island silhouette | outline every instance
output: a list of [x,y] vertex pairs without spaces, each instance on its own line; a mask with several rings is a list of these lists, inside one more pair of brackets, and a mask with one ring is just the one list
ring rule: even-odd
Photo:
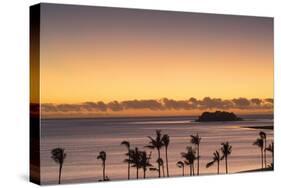
[[204,112],[199,116],[197,120],[194,121],[199,122],[206,122],[223,121],[242,121],[243,119],[237,116],[232,112],[220,111],[216,111],[214,112]]

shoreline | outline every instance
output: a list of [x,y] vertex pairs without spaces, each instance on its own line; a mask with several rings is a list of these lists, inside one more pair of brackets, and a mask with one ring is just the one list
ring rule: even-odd
[[241,127],[242,128],[246,128],[255,129],[259,129],[257,130],[261,129],[272,130],[274,129],[273,125],[269,126],[255,126]]
[[262,168],[264,169],[260,168],[256,169],[248,170],[238,172],[236,173],[241,173],[256,172],[260,172],[269,171],[273,171],[275,170],[271,167],[266,167],[268,168]]

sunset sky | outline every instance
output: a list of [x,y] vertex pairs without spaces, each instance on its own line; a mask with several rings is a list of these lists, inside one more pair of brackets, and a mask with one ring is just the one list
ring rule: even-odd
[[95,102],[102,101],[107,104],[112,101],[141,100],[160,100],[164,98],[176,100],[188,100],[192,97],[202,100],[206,97],[224,99],[245,98],[249,99],[256,98],[262,99],[273,98],[273,19],[261,17],[230,16],[222,15],[127,9],[96,7],[56,5],[43,4],[41,11],[41,46],[40,51],[41,59],[41,103],[64,104],[75,104],[90,101]]

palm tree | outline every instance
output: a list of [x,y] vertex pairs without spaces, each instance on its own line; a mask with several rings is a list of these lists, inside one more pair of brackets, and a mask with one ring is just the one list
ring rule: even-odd
[[182,168],[182,176],[184,176],[184,162],[180,161],[179,161],[175,164],[180,168]]
[[[165,177],[165,171],[164,166],[164,162],[162,158],[158,158],[157,161],[158,165],[159,164],[161,165],[159,166],[163,168],[162,169],[163,177]],[[160,169],[159,167],[159,172],[160,170],[161,168]]]
[[[262,137],[264,144],[264,148],[268,147],[267,146],[267,136],[265,132],[261,131],[259,133],[261,139]],[[263,150],[264,154],[263,153],[264,157],[264,166],[266,167],[267,166],[266,155],[266,149]]]
[[264,155],[263,157],[264,152],[263,154],[264,148],[264,142],[262,138],[257,138],[255,142],[252,144],[259,147],[261,151],[261,168],[263,168],[264,167],[263,162],[264,160],[263,159]]
[[126,156],[128,156],[128,160],[126,161],[124,161],[128,163],[128,181],[130,178],[130,154],[129,156],[130,148],[130,143],[127,141],[123,141],[122,140],[121,145],[124,145],[127,149],[128,153],[127,151]]
[[51,154],[52,154],[51,158],[55,161],[55,163],[59,164],[59,177],[58,184],[62,183],[61,182],[61,174],[64,161],[66,157],[66,153],[65,153],[63,148],[54,148],[53,150],[52,148]]
[[221,143],[221,147],[222,145],[221,149],[223,156],[222,155],[221,160],[225,159],[226,174],[227,172],[228,174],[228,156],[231,154],[232,150],[232,146],[228,143],[230,142],[223,142],[225,143]]
[[191,143],[195,145],[197,149],[197,175],[199,175],[199,169],[200,171],[199,166],[199,160],[200,156],[199,153],[200,149],[199,148],[201,140],[201,138],[198,134],[198,132],[196,135],[192,135],[190,136],[191,138]]
[[[158,159],[160,159],[161,158],[160,151],[163,146],[163,142],[161,132],[161,130],[156,130],[156,135],[155,139],[149,136],[148,137],[150,140],[149,145],[145,146],[146,147],[152,149],[157,149],[158,155]],[[159,160],[157,160],[158,162],[158,166],[159,172],[158,170],[158,175],[159,179],[161,177],[160,166]]]
[[206,168],[208,168],[212,166],[213,164],[217,163],[217,174],[221,173],[219,171],[220,167],[220,163],[221,157],[219,151],[215,151],[213,154],[213,160],[208,163],[207,162]]
[[145,180],[146,176],[147,167],[151,167],[152,165],[149,161],[151,158],[151,151],[148,157],[146,151],[142,151],[141,153],[140,151],[140,165],[143,170],[143,177]]
[[264,155],[263,157],[264,145],[264,140],[261,138],[257,138],[255,142],[252,144],[258,146],[260,148],[261,152],[261,167],[264,168],[264,162],[263,164],[264,160],[263,159]]
[[103,181],[105,181],[107,179],[105,173],[105,166],[106,156],[106,152],[104,151],[100,151],[98,157],[97,155],[97,159],[98,159],[102,160],[103,174]]
[[168,160],[168,147],[170,142],[170,138],[169,135],[165,134],[165,136],[164,134],[162,140],[165,147],[165,151],[166,163],[167,177],[169,177],[169,173]]
[[136,146],[134,150],[131,149],[129,152],[129,159],[127,159],[129,163],[133,165],[131,166],[136,168],[136,179],[140,178],[139,177],[139,169],[142,168],[141,163],[141,153],[138,149]]
[[186,154],[185,152],[180,153],[182,154],[181,155],[185,160],[185,164],[190,166],[190,176],[193,175],[194,175],[194,162],[196,159],[196,152],[192,147],[188,147],[186,148],[187,150]]
[[271,144],[269,144],[268,148],[267,146],[265,150],[269,151],[270,153],[271,151],[272,157],[272,161],[271,166],[273,169],[274,165],[274,144],[273,140]]

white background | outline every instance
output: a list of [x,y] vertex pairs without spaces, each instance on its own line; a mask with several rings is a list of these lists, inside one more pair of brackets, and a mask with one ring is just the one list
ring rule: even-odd
[[[29,6],[40,1],[26,0],[13,1],[11,0],[1,0],[0,5],[0,96],[0,168],[0,187],[36,187],[36,185],[28,182],[29,137],[28,133],[29,127],[28,121],[29,99]],[[68,0],[47,1],[46,2],[79,4],[124,7],[139,8],[201,12],[243,15],[270,16],[274,17],[275,33],[275,98],[275,140],[275,172],[241,174],[213,176],[160,179],[140,181],[127,181],[89,184],[80,184],[64,185],[60,187],[91,187],[104,188],[117,187],[128,188],[159,187],[163,188],[180,187],[206,187],[210,188],[215,187],[236,187],[276,187],[280,181],[281,175],[280,170],[280,141],[280,120],[281,116],[280,99],[280,57],[281,51],[280,47],[281,21],[281,6],[278,1],[268,0],[195,0],[191,1],[185,0],[94,0],[90,1]]]

